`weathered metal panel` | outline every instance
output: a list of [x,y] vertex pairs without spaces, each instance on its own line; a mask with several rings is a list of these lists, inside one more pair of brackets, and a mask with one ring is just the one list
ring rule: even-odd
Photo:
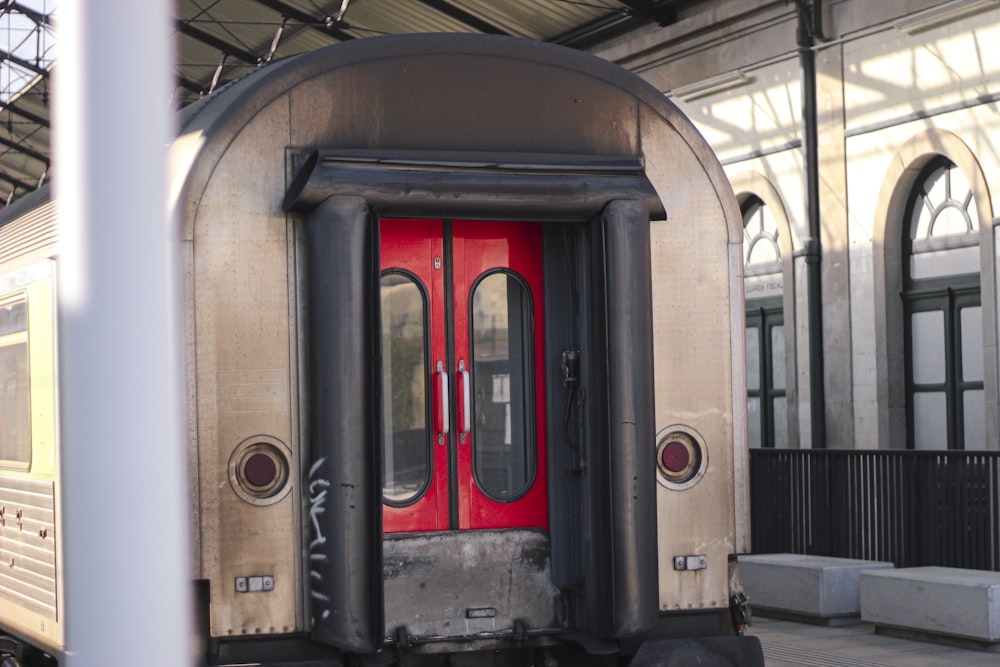
[[[279,210],[284,180],[284,153],[288,133],[287,104],[277,103],[259,112],[258,119],[227,147],[201,197],[195,218],[189,298],[193,304],[193,349],[198,351],[192,381],[197,391],[197,437],[201,514],[201,577],[210,580],[212,636],[285,633],[304,629],[299,603],[301,596],[301,525],[298,493],[290,493],[269,503],[253,504],[240,495],[231,471],[240,445],[256,440],[273,443],[286,454],[290,485],[297,490],[300,459],[292,438],[292,421],[298,417],[292,398],[297,383],[294,320],[290,318],[287,222]],[[271,576],[273,589],[244,592],[238,588],[237,577]]]
[[[742,320],[732,314],[742,290],[741,266],[730,245],[740,243],[742,225],[735,199],[718,163],[687,120],[677,112],[667,125],[651,110],[644,110],[643,143],[647,150],[671,157],[647,164],[647,176],[661,195],[669,221],[652,224],[651,234],[656,421],[658,431],[677,424],[699,435],[705,446],[704,476],[687,488],[677,489],[658,483],[657,496],[659,550],[660,610],[667,612],[728,609],[728,557],[739,548],[736,518],[748,499],[734,497],[734,484],[740,479],[742,492],[746,492],[745,444],[745,404],[738,386],[744,363]],[[706,556],[707,568],[676,570],[673,558],[678,556]],[[655,466],[655,443],[650,443],[650,464]]]
[[482,639],[511,639],[514,635],[516,622],[521,621],[527,631],[557,631],[563,627],[558,593],[551,579],[549,538],[543,531],[531,529],[401,534],[386,536],[383,547],[386,610],[385,631],[390,642],[398,641],[400,628],[413,643],[444,638]]
[[[587,153],[601,155],[639,155],[635,97],[603,78],[598,61],[586,75],[555,63],[539,68],[542,45],[456,35],[445,41],[442,36],[415,35],[406,40],[380,39],[381,58],[361,61],[354,55],[362,43],[343,45],[341,55],[351,59],[341,63],[330,62],[331,72],[301,83],[290,94],[294,121],[292,146],[388,148],[395,150],[467,150],[509,152]],[[545,103],[512,103],[516,100],[545,100]],[[323,52],[316,52],[303,57],[310,60]],[[418,56],[413,46],[426,51]]]

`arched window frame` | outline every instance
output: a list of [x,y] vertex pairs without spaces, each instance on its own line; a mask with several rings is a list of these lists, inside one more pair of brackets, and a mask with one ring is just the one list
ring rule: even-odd
[[[966,398],[983,390],[982,376],[970,377],[963,370],[964,339],[969,337],[962,324],[965,308],[981,308],[978,224],[972,190],[958,166],[942,155],[929,160],[918,176],[909,197],[902,232],[902,251],[904,316],[903,325],[906,363],[907,409],[907,448],[955,448],[972,445],[966,438]],[[944,336],[930,349],[942,353],[939,368],[934,354],[921,358],[915,342],[918,331],[932,334],[936,328]],[[918,377],[918,370],[935,367],[934,377]],[[981,328],[971,336],[979,336],[979,349],[970,352],[982,354]],[[935,411],[935,406],[943,411],[945,419],[931,417]],[[922,327],[914,327],[916,317],[928,322]],[[925,423],[917,434],[915,426],[921,417]],[[925,402],[918,408],[918,400]]]
[[978,216],[984,359],[984,390],[987,398],[985,432],[987,446],[996,448],[1000,435],[997,395],[998,386],[996,272],[993,208],[983,170],[969,147],[956,134],[938,129],[930,129],[917,134],[902,146],[889,162],[876,205],[873,227],[873,266],[876,344],[876,381],[880,391],[878,410],[879,443],[881,447],[904,449],[907,442],[903,305],[899,295],[904,288],[903,231],[909,197],[923,169],[935,158],[944,156],[957,166],[970,184]]
[[768,178],[756,171],[746,171],[731,175],[730,180],[742,210],[745,204],[755,198],[768,208],[777,226],[777,242],[780,253],[780,270],[783,286],[781,299],[785,336],[785,383],[788,429],[787,427],[788,448],[798,448],[802,440],[802,432],[808,433],[808,424],[800,424],[798,406],[800,399],[796,378],[798,365],[807,363],[807,358],[801,358],[797,349],[795,336],[797,315],[795,287],[795,251],[801,244],[792,230],[783,200],[778,191]]

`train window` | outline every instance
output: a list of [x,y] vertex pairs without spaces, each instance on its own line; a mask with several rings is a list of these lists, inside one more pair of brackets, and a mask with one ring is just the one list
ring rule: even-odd
[[384,475],[383,496],[387,504],[400,506],[416,501],[428,486],[430,474],[430,445],[427,359],[428,351],[427,301],[425,289],[414,275],[396,270],[384,273],[381,282],[382,345],[383,385],[389,393],[383,399]]
[[500,271],[488,274],[478,280],[471,295],[471,331],[474,409],[473,446],[474,472],[477,484],[484,494],[497,501],[513,501],[530,488],[535,472],[534,467],[533,384],[532,307],[530,291],[525,283],[513,273]]
[[31,456],[30,401],[27,311],[27,299],[22,296],[0,303],[0,466],[25,468],[29,465]]

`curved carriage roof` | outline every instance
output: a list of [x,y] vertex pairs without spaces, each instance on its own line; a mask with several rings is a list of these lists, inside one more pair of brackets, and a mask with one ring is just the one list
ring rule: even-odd
[[[270,108],[279,108],[288,128],[268,131],[285,133],[279,147],[271,145],[269,163],[276,158],[297,172],[294,154],[306,155],[318,149],[387,151],[396,156],[409,151],[447,153],[477,160],[493,156],[539,154],[550,156],[597,156],[596,164],[608,165],[601,157],[629,156],[661,176],[685,154],[688,167],[701,173],[719,198],[733,196],[720,164],[696,128],[669,100],[637,75],[589,54],[549,44],[496,36],[449,34],[390,36],[335,46],[287,59],[233,82],[211,98],[191,107],[172,151],[175,205],[187,239],[203,192],[234,141]],[[223,178],[241,178],[228,172],[247,167],[227,160]],[[742,233],[740,225],[727,221],[731,234]],[[290,163],[281,152],[290,151]],[[658,190],[669,186],[661,180]]]

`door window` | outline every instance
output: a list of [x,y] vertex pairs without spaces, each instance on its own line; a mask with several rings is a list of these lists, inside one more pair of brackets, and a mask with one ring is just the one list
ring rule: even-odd
[[472,346],[475,415],[473,430],[475,481],[485,495],[494,500],[504,501],[520,496],[526,491],[534,476],[534,433],[532,428],[533,378],[534,359],[531,335],[531,299],[529,290],[519,277],[509,272],[503,271],[486,275],[475,286],[471,298]]
[[748,425],[749,445],[753,447],[774,447],[783,448],[788,447],[785,351],[785,338],[781,302],[764,302],[759,305],[748,303],[746,326]]
[[430,467],[429,399],[427,365],[428,340],[427,333],[427,300],[425,291],[417,278],[407,273],[390,271],[383,274],[381,282],[382,338],[383,395],[384,451],[383,456],[384,478],[383,494],[386,503],[396,505],[406,504],[421,496],[429,480]]

